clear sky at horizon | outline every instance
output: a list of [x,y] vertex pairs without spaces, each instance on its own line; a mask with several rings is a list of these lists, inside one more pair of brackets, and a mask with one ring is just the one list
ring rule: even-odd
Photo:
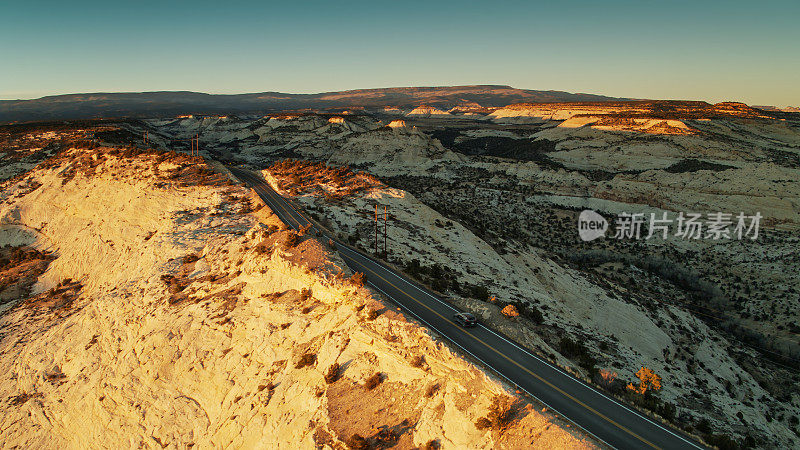
[[21,99],[69,93],[183,90],[213,93],[280,92],[306,93],[382,87],[481,84],[505,84],[520,88],[592,93],[621,97],[744,102],[757,105],[800,106],[800,26],[800,2],[796,1],[661,1],[557,2],[501,1],[474,3],[466,1],[344,2],[144,1],[134,2],[2,2],[0,8],[0,99]]

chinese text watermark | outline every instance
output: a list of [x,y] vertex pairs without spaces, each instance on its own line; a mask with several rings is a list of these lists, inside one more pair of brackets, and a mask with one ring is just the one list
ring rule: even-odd
[[[748,239],[754,240],[758,238],[761,216],[760,211],[751,216],[741,212],[737,214],[717,212],[705,214],[697,213],[670,213],[665,211],[659,214],[653,213],[631,213],[623,212],[618,214],[614,222],[615,239],[647,240],[654,239],[668,239],[672,237],[679,239],[709,239],[713,240]],[[609,229],[609,223],[603,216],[593,210],[585,210],[580,213],[578,220],[578,230],[580,238],[584,241],[591,241],[600,237],[604,237]]]

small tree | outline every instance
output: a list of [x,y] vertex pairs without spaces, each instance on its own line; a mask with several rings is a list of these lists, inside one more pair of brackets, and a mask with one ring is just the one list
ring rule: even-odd
[[596,377],[598,384],[601,384],[607,387],[609,387],[617,380],[618,374],[609,370],[599,369]]
[[426,450],[438,450],[442,447],[441,446],[438,440],[436,440],[432,439],[427,442],[423,448]]
[[439,383],[434,383],[426,388],[426,390],[424,394],[424,397],[429,398],[433,396],[440,388],[440,387]]
[[634,386],[631,382],[628,386],[628,389],[643,395],[649,390],[652,391],[657,391],[661,389],[661,377],[653,372],[651,369],[642,366],[636,374],[636,376],[640,381],[638,386]]
[[471,293],[472,297],[482,301],[487,301],[490,295],[488,290],[485,286],[475,285],[471,287]]
[[299,236],[296,232],[292,231],[287,235],[285,242],[285,248],[289,249],[290,248],[294,248],[299,242]]
[[489,410],[487,416],[478,419],[475,424],[478,429],[483,429],[490,428],[502,431],[508,427],[514,417],[513,404],[513,398],[503,395],[499,395],[494,398]]
[[326,383],[330,384],[335,382],[339,379],[340,375],[340,365],[337,363],[333,363],[328,369],[324,377]]
[[350,438],[347,443],[350,448],[354,450],[367,450],[371,448],[369,442],[363,437],[358,434],[353,434]]
[[367,319],[370,320],[374,320],[378,317],[380,316],[380,311],[374,308],[370,308],[368,311],[367,315]]
[[374,374],[366,380],[364,385],[367,390],[371,390],[377,387],[383,380],[382,374],[379,372],[377,372]]
[[305,353],[307,354],[302,355],[299,361],[297,362],[295,368],[299,369],[304,367],[313,365],[316,361],[316,355],[312,353]]

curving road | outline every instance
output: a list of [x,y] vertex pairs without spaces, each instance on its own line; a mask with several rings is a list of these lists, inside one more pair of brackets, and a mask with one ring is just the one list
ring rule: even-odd
[[[384,265],[319,230],[327,237],[334,240],[337,250],[347,265],[355,272],[362,272],[370,286],[390,298],[405,311],[482,363],[600,441],[611,447],[623,449],[648,448],[681,449],[705,448],[680,432],[653,420],[609,397],[521,347],[508,338],[482,325],[467,330],[453,323],[453,316],[458,310]],[[284,198],[275,192],[263,179],[251,172],[233,167],[228,167],[235,176],[250,186],[285,223],[295,229],[312,224]]]

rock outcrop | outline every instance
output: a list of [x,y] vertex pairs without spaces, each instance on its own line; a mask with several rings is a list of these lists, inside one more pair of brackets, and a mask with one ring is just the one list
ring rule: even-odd
[[510,428],[503,433],[479,430],[474,424],[497,396],[509,396],[509,391],[385,304],[355,280],[327,244],[287,229],[252,193],[210,172],[201,161],[180,155],[99,148],[67,151],[31,172],[6,182],[2,191],[0,243],[18,245],[23,228],[27,246],[44,255],[30,291],[20,290],[11,307],[0,314],[0,442],[1,447],[101,447],[111,445],[138,447],[342,447],[358,434],[369,443],[388,442],[405,448],[437,443],[446,448],[517,448],[521,446],[582,448],[594,446],[546,413],[520,407]]

